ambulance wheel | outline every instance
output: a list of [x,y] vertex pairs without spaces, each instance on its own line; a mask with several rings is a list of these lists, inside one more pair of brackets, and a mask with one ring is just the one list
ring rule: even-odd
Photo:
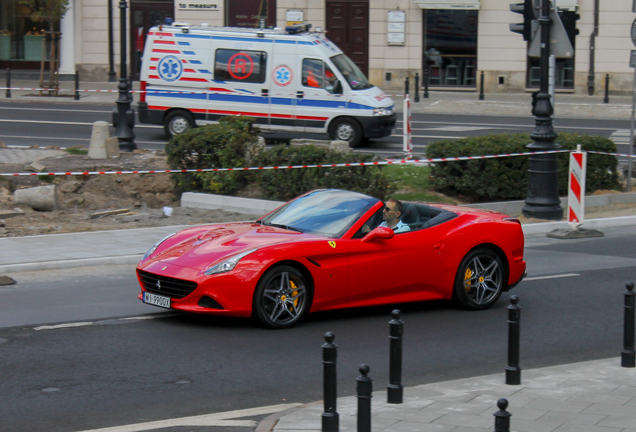
[[353,148],[357,147],[361,142],[363,137],[361,128],[359,124],[356,120],[349,118],[337,118],[330,127],[330,136],[332,140],[339,140],[348,142],[350,147]]
[[166,134],[171,139],[173,136],[181,134],[194,127],[195,124],[192,115],[188,111],[182,110],[174,110],[169,113],[166,117],[164,123],[164,130]]

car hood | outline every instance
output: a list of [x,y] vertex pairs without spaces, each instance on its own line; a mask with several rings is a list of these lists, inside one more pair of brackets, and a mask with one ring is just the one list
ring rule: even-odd
[[316,236],[264,225],[257,223],[246,222],[204,226],[188,229],[180,232],[160,246],[151,256],[154,261],[159,261],[183,267],[205,270],[213,264],[219,262],[236,254],[258,248],[268,247],[293,242],[304,241],[321,238]]
[[353,91],[358,97],[362,97],[366,100],[368,105],[376,108],[389,107],[394,107],[394,102],[391,97],[383,92],[380,88],[374,86],[367,89],[361,90],[357,90]]

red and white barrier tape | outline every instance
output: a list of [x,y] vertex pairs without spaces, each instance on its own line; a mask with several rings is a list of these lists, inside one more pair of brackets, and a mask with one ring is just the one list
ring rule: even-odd
[[51,172],[5,173],[0,173],[0,176],[59,176],[82,175],[121,174],[146,174],[169,173],[221,172],[228,171],[247,171],[270,170],[288,169],[319,168],[352,167],[406,164],[427,163],[473,160],[507,157],[541,154],[560,153],[569,152],[569,150],[556,150],[554,151],[531,152],[481,156],[472,156],[445,158],[425,159],[413,159],[391,160],[371,162],[328,164],[300,165],[257,167],[219,168],[197,169],[171,170],[147,170],[125,171],[88,171],[66,172]]

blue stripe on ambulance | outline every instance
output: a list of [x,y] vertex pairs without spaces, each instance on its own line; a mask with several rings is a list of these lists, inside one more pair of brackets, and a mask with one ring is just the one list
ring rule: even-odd
[[[293,105],[295,101],[298,106],[309,107],[332,108],[338,108],[342,107],[342,101],[331,101],[307,99],[281,98],[273,97],[269,99],[261,96],[235,95],[217,94],[209,94],[209,101],[235,102],[244,103],[262,104],[283,105],[288,106]],[[155,95],[162,97],[205,100],[207,95],[203,94],[157,93],[151,93]],[[348,102],[347,109],[362,110],[372,110],[373,107],[366,105],[350,102]],[[148,88],[147,91],[151,92],[156,90]]]

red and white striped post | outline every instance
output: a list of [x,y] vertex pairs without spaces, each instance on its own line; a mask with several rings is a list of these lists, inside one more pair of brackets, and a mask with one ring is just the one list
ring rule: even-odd
[[403,138],[403,151],[407,154],[407,158],[411,159],[413,149],[412,140],[411,117],[411,102],[409,97],[407,93],[404,100],[403,115],[403,124],[404,122],[403,131],[404,129]]
[[585,199],[586,175],[586,170],[587,152],[581,151],[581,146],[577,144],[577,150],[570,153],[570,166],[568,194],[568,222],[574,230],[579,227],[584,221]]

